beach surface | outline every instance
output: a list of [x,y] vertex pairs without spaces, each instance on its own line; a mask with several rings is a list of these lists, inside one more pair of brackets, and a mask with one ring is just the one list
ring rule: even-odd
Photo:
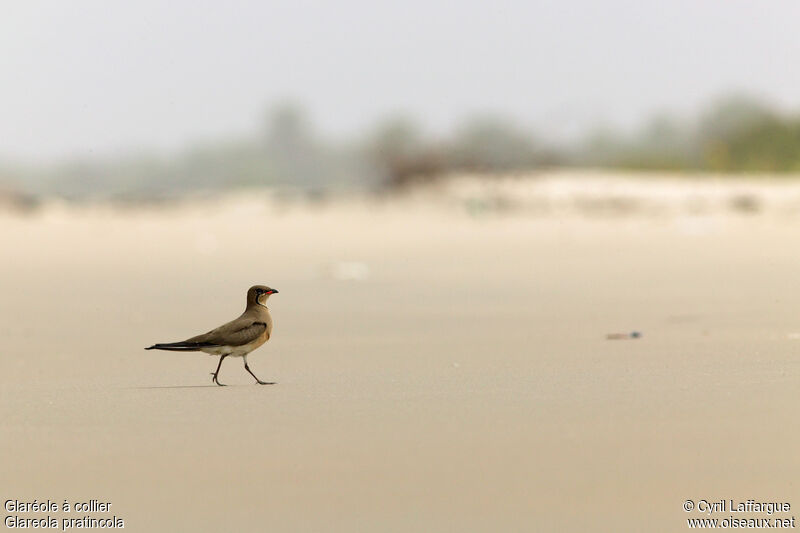
[[[704,513],[683,511],[684,501],[747,500],[789,502],[793,509],[770,518],[800,515],[800,245],[800,213],[739,202],[733,209],[639,210],[568,212],[502,210],[481,202],[437,203],[417,199],[286,204],[246,195],[218,203],[202,200],[170,206],[47,205],[31,213],[1,212],[0,313],[4,347],[0,362],[0,475],[3,501],[112,502],[111,511],[71,514],[121,518],[131,531],[679,531]],[[239,359],[224,362],[218,388],[210,383],[217,359],[203,354],[143,351],[150,343],[176,341],[208,330],[240,314],[248,286],[264,283],[281,291],[268,301],[275,323],[273,338],[248,358],[256,375],[277,385],[256,386]],[[609,340],[607,334],[641,332],[640,338]],[[48,513],[4,513],[37,519]]]

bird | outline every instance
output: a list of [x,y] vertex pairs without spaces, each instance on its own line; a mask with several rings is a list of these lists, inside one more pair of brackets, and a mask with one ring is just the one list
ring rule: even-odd
[[247,360],[247,355],[270,339],[273,327],[273,322],[269,310],[266,305],[268,298],[279,291],[263,285],[254,285],[247,292],[247,303],[244,312],[237,318],[206,333],[178,342],[153,344],[144,350],[150,350],[154,349],[172,351],[199,351],[212,355],[220,356],[219,362],[216,369],[212,374],[212,382],[219,386],[225,386],[219,381],[218,376],[223,360],[229,356],[243,358],[245,369],[256,379],[256,383],[260,385],[270,385],[275,383],[262,381],[250,370]]

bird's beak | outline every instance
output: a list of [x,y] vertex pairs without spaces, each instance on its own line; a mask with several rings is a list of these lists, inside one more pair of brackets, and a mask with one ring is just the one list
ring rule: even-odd
[[267,294],[275,294],[279,293],[279,291],[274,289],[273,289]]

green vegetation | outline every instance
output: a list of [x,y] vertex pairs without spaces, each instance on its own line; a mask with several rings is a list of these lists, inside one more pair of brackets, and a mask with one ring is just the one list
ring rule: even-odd
[[535,170],[543,167],[584,166],[644,170],[774,173],[800,172],[800,117],[779,112],[751,98],[735,97],[720,100],[695,119],[680,121],[665,115],[653,118],[637,133],[625,136],[608,130],[595,132],[584,142],[556,148],[512,122],[498,116],[478,116],[467,120],[448,137],[428,137],[411,119],[400,117],[385,121],[359,141],[336,142],[318,137],[307,118],[296,106],[281,105],[268,114],[261,132],[248,138],[205,144],[168,157],[143,154],[112,158],[69,161],[57,166],[30,168],[0,164],[0,192],[28,195],[57,195],[68,199],[111,198],[134,201],[177,196],[193,191],[265,186],[323,192],[347,189],[363,190],[399,187],[457,172],[503,173]]
[[630,141],[608,133],[595,135],[582,152],[578,151],[576,160],[605,167],[647,170],[674,170],[685,171],[775,173],[800,172],[800,117],[782,114],[755,100],[743,97],[730,97],[719,101],[698,119],[688,124],[682,124],[665,117],[660,117],[652,121]]

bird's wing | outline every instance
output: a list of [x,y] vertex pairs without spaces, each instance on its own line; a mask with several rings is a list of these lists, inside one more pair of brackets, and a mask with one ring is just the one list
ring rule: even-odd
[[240,317],[240,318],[219,327],[205,334],[197,336],[187,340],[187,342],[194,342],[209,343],[214,345],[227,346],[239,346],[251,343],[259,337],[266,331],[267,327],[266,323],[250,318]]

